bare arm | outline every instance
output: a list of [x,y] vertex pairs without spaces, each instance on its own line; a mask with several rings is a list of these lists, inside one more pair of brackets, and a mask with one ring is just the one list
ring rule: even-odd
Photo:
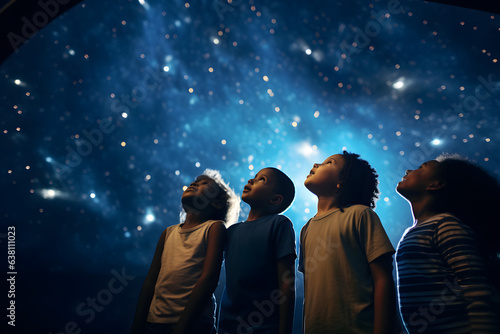
[[374,283],[374,334],[379,334],[392,333],[395,320],[395,291],[394,282],[392,276],[392,256],[388,254],[384,254],[373,261],[369,264]]
[[148,273],[141,289],[137,305],[133,324],[131,333],[134,334],[144,333],[149,309],[154,293],[155,286],[161,266],[161,259],[163,251],[166,233],[165,229],[159,239],[151,265]]
[[226,237],[226,229],[222,222],[217,222],[212,225],[208,233],[208,242],[207,251],[203,267],[201,276],[197,282],[192,292],[188,302],[172,334],[190,333],[189,326],[194,323],[201,312],[203,307],[215,290],[219,279],[221,265],[222,263]]
[[282,301],[279,306],[280,323],[279,326],[279,334],[292,334],[295,303],[295,255],[289,255],[277,261],[278,274],[280,294]]

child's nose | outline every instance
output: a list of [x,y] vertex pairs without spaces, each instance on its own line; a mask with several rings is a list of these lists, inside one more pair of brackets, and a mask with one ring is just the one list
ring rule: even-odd
[[406,170],[405,175],[407,175],[411,172],[413,171],[411,170]]
[[313,168],[318,168],[319,164],[318,163],[314,163]]
[[253,179],[249,179],[247,183],[253,185]]

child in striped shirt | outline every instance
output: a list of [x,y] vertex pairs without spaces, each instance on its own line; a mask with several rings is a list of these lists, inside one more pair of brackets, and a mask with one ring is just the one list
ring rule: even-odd
[[406,230],[398,246],[396,255],[398,295],[401,318],[408,333],[500,333],[499,314],[499,295],[492,283],[499,280],[497,259],[498,243],[492,239],[497,237],[500,223],[498,215],[491,215],[500,203],[500,187],[497,181],[477,166],[457,156],[441,156],[434,160],[425,162],[417,170],[408,170],[397,186],[397,192],[411,204],[415,224]]

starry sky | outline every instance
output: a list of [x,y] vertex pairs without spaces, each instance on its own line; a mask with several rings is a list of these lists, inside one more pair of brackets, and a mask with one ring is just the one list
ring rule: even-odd
[[[298,194],[292,207],[285,213],[293,221],[296,235],[316,210],[316,199],[302,184],[313,164],[346,149],[369,161],[380,176],[380,198],[375,208],[394,246],[412,221],[409,205],[393,190],[406,171],[444,152],[464,154],[498,177],[500,172],[499,128],[500,87],[499,60],[500,17],[489,13],[422,1],[259,1],[249,0],[171,1],[88,1],[81,3],[51,22],[0,65],[0,148],[0,180],[2,187],[0,244],[5,255],[8,225],[16,228],[16,297],[18,329],[57,334],[80,329],[82,333],[126,332],[131,324],[137,298],[162,229],[178,222],[182,189],[206,168],[218,169],[239,195],[248,179],[265,166],[279,167],[294,180]],[[302,304],[301,279],[298,275],[297,305]],[[299,333],[301,311],[298,307],[295,330]],[[245,203],[240,219],[244,220],[249,209]]]

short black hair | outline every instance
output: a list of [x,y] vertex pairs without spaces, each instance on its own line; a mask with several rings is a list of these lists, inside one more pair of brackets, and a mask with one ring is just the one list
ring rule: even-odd
[[273,167],[268,167],[264,169],[268,169],[271,170],[275,179],[275,185],[274,190],[277,195],[283,196],[283,200],[277,208],[275,213],[280,213],[284,211],[289,208],[293,201],[295,196],[295,189],[294,185],[292,181],[285,173],[278,169]]
[[378,186],[378,175],[375,171],[366,160],[360,159],[360,155],[343,151],[342,156],[344,159],[344,165],[340,174],[340,179],[341,185],[338,191],[339,197],[338,197],[340,209],[355,204],[361,204],[371,208],[375,208],[379,193]]

